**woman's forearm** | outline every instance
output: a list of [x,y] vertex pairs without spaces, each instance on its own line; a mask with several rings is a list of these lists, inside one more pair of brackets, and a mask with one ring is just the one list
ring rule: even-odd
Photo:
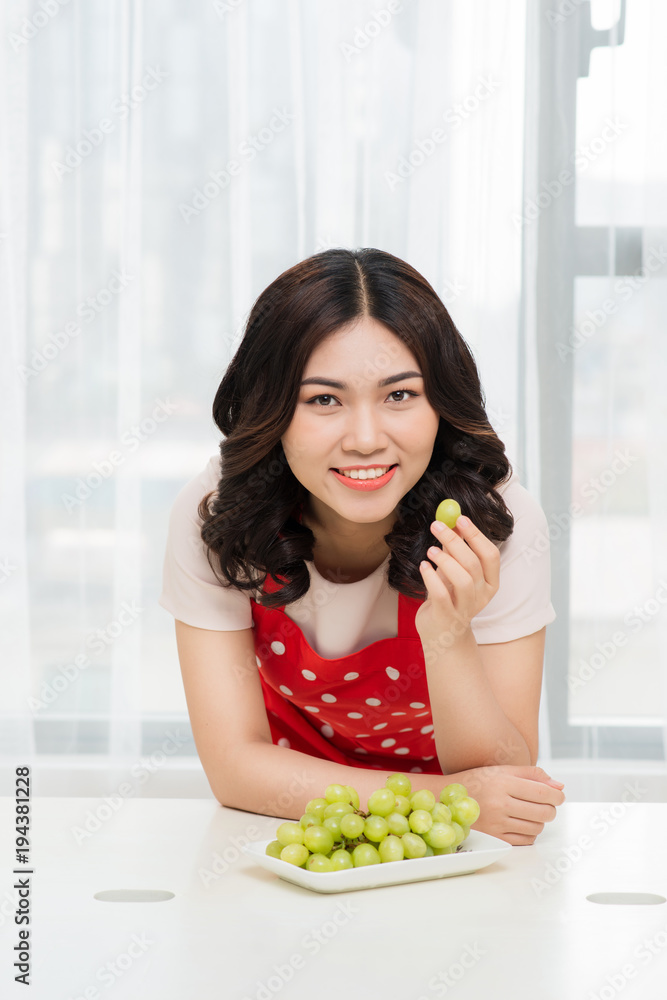
[[447,632],[447,643],[436,640],[422,640],[435,736],[435,747],[439,763],[443,770],[450,772],[462,769],[501,764],[528,765],[532,763],[530,750],[524,737],[501,709],[486,676],[477,644],[471,629],[457,636]]
[[[400,765],[394,771],[354,767],[313,757],[305,753],[263,742],[254,742],[240,747],[229,759],[221,760],[218,775],[207,774],[212,791],[222,805],[287,819],[298,819],[305,811],[306,803],[313,798],[322,797],[327,786],[333,783],[352,785],[359,794],[361,807],[365,809],[368,798],[373,791],[384,786],[388,776],[400,770]],[[428,788],[438,797],[441,790],[448,784],[459,780],[459,776],[416,773],[409,773],[413,789]]]

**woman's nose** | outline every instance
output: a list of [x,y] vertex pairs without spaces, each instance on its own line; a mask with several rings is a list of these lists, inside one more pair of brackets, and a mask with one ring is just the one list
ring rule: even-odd
[[365,453],[379,450],[385,447],[388,439],[382,415],[370,407],[360,407],[349,415],[343,443],[347,449]]

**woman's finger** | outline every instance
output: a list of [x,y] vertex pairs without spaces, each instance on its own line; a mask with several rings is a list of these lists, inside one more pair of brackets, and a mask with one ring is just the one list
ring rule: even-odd
[[556,816],[556,808],[553,804],[532,802],[512,797],[514,803],[508,807],[513,817],[516,813],[520,813],[520,818],[534,823],[543,824],[547,822],[551,822]]
[[431,526],[432,533],[438,541],[473,578],[481,582],[483,578],[483,568],[478,556],[457,532],[440,522],[436,521]]
[[475,552],[484,569],[484,577],[489,584],[497,588],[499,584],[500,554],[498,547],[478,529],[468,517],[459,517],[456,526],[466,544]]
[[544,827],[544,823],[534,822],[520,817],[510,816],[504,819],[503,824],[506,830],[512,832],[534,837],[540,834]]
[[453,599],[457,590],[472,585],[474,589],[476,582],[483,582],[482,568],[478,565],[478,581],[473,578],[468,570],[462,567],[455,557],[437,546],[431,546],[427,551],[427,557],[433,561],[445,582]]
[[505,833],[495,834],[499,838],[514,846],[531,846],[541,831],[539,831],[535,834],[528,835],[515,832],[513,833]]
[[437,572],[426,559],[420,563],[420,568],[427,592],[427,599],[442,601],[446,599],[448,603],[447,606],[448,610],[453,610],[453,598],[452,585]]
[[485,582],[496,586],[499,579],[499,568],[500,558],[498,548],[470,522],[465,526],[461,526],[459,534],[460,517],[456,525],[456,531],[445,525],[443,531],[432,531],[438,539],[468,572],[477,583]]
[[547,783],[517,776],[513,776],[512,781],[508,783],[508,793],[514,798],[526,802],[556,806],[562,804],[565,798],[563,791]]

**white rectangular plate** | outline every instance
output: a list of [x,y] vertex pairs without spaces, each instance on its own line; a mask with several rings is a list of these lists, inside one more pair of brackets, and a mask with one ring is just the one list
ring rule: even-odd
[[327,893],[358,890],[472,873],[493,863],[513,848],[511,844],[473,829],[467,838],[460,851],[452,854],[390,862],[333,872],[312,872],[264,854],[268,841],[255,842],[241,848],[253,861],[285,880],[314,891]]

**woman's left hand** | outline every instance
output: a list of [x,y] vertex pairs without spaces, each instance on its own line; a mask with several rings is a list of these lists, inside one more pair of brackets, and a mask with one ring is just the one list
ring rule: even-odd
[[489,539],[467,518],[460,516],[453,530],[438,521],[431,522],[431,531],[440,544],[435,543],[426,554],[435,565],[435,570],[427,560],[419,565],[428,597],[416,612],[415,625],[422,641],[442,643],[444,636],[450,636],[447,647],[469,634],[471,621],[489,602],[498,590],[499,582],[500,553],[496,545]]

